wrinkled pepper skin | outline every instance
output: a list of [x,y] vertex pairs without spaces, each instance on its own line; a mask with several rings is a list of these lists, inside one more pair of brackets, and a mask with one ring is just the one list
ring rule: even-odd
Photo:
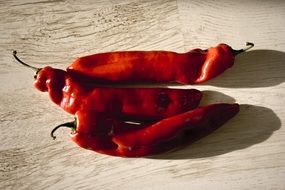
[[75,131],[72,136],[72,140],[81,147],[98,152],[99,153],[123,157],[139,157],[157,154],[172,150],[174,148],[189,144],[211,133],[225,123],[239,112],[239,104],[222,104],[213,104],[208,106],[197,108],[191,111],[186,112],[152,123],[138,125],[125,123],[116,118],[108,118],[108,116],[101,113],[85,110],[79,111],[76,113],[77,121],[77,126]]
[[196,84],[205,82],[219,75],[229,68],[233,66],[235,57],[233,55],[231,47],[225,44],[219,44],[218,46],[210,48],[206,50],[198,49],[194,49],[186,53],[178,53],[166,51],[130,51],[120,52],[100,53],[79,58],[67,68],[67,72],[73,76],[79,77],[84,81],[117,82],[125,83],[134,82],[148,83],[175,82],[186,84]]
[[44,92],[48,92],[51,100],[62,108],[67,112],[73,114],[80,110],[88,110],[96,112],[107,112],[111,113],[115,116],[129,117],[141,119],[160,119],[181,113],[195,108],[199,105],[202,95],[200,91],[193,89],[176,89],[154,88],[106,88],[83,84],[70,77],[68,73],[62,70],[49,67],[45,67],[38,72],[34,84],[37,89]]

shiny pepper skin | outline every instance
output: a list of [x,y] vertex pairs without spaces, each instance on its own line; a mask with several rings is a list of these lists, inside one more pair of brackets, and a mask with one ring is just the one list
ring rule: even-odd
[[106,114],[98,113],[91,111],[83,110],[76,113],[77,121],[77,125],[75,131],[72,135],[72,140],[83,148],[95,151],[99,153],[115,156],[126,157],[136,157],[147,156],[162,153],[171,150],[176,147],[180,147],[191,143],[211,133],[225,123],[239,112],[239,104],[213,104],[208,106],[202,107],[151,123],[143,124],[133,124],[125,123],[119,119],[114,117],[110,118]]
[[205,82],[219,75],[229,68],[233,66],[235,58],[231,47],[225,44],[219,44],[218,46],[210,48],[206,50],[198,49],[194,49],[186,53],[178,53],[166,51],[130,51],[120,52],[100,53],[79,58],[67,68],[67,72],[74,76],[80,77],[82,80],[87,81],[89,80],[94,81],[112,82],[110,83],[119,82],[125,83],[134,82],[149,82],[153,83],[166,82],[175,82],[187,84],[196,84]]
[[74,114],[80,110],[91,110],[97,112],[107,112],[117,116],[126,117],[130,117],[140,119],[159,119],[167,117],[193,109],[198,106],[202,96],[200,91],[193,89],[177,89],[155,88],[111,88],[97,87],[91,84],[83,84],[77,81],[64,71],[58,69],[54,69],[50,67],[45,67],[38,72],[34,84],[37,89],[44,92],[48,92],[52,101],[69,113]]

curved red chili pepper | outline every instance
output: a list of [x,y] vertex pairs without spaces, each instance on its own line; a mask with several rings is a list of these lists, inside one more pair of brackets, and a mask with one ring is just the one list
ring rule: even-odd
[[156,119],[163,118],[190,110],[197,107],[203,94],[199,91],[194,89],[176,89],[154,88],[107,88],[85,85],[71,78],[65,71],[48,67],[43,67],[37,74],[34,84],[37,89],[44,92],[48,91],[49,94],[52,101],[69,113],[74,114],[79,110],[85,109],[86,110],[92,110],[98,112],[110,112],[117,115],[135,117],[143,119],[143,118]]
[[212,47],[206,50],[196,49],[186,53],[178,53],[166,51],[130,51],[120,52],[100,53],[79,58],[67,68],[67,72],[73,76],[81,79],[87,81],[122,82],[176,82],[188,84],[195,84],[207,81],[219,75],[234,65],[234,56],[253,47],[253,43],[247,43],[248,47],[240,50],[234,50],[229,46],[225,44],[220,44],[216,47]]
[[[73,131],[72,140],[81,147],[101,153],[115,156],[128,157],[135,157],[152,155],[168,151],[174,148],[194,142],[196,140],[209,134],[221,126],[234,116],[239,112],[239,104],[214,104],[208,106],[202,107],[155,122],[151,124],[140,124],[138,125],[125,123],[117,119],[108,117],[108,114],[85,110],[78,111],[76,114],[77,119],[77,123],[73,123]],[[58,127],[52,131],[52,137],[54,132]]]
[[112,139],[118,146],[116,153],[129,156],[142,156],[159,153],[169,150],[176,147],[194,142],[194,141],[211,133],[215,130],[220,127],[239,112],[239,104],[213,104],[203,107],[197,108],[193,110],[177,115],[167,118],[150,125],[143,128],[132,131],[128,131],[124,133],[115,135]]

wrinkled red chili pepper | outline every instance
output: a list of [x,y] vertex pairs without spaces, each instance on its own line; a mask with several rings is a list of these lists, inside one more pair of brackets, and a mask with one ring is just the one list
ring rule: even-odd
[[87,86],[74,80],[65,72],[61,70],[50,68],[52,67],[46,67],[39,71],[34,84],[36,88],[44,92],[48,91],[51,99],[66,111],[73,114],[80,110],[92,110],[98,112],[110,112],[117,115],[134,116],[140,118],[144,118],[148,117],[153,118],[162,118],[166,117],[190,110],[198,106],[202,95],[200,91],[193,89],[179,89],[147,88],[103,88],[91,86]]
[[229,46],[225,44],[219,44],[218,46],[210,48],[206,50],[198,49],[194,49],[186,53],[178,53],[166,51],[130,51],[120,52],[100,53],[79,58],[67,68],[67,72],[74,76],[86,81],[95,81],[93,80],[108,82],[121,82],[125,83],[134,82],[176,82],[188,84],[195,84],[207,81],[217,76],[222,73],[227,69],[233,66],[235,57],[236,55],[249,49],[255,45],[252,43],[247,43],[247,48],[239,50],[234,50]]
[[168,151],[174,148],[191,143],[209,134],[221,126],[234,116],[239,112],[239,104],[213,104],[208,106],[202,107],[155,122],[146,124],[134,124],[126,123],[117,118],[111,117],[111,118],[105,113],[99,113],[92,111],[84,110],[76,112],[76,122],[72,122],[60,125],[53,130],[51,134],[54,138],[54,132],[59,128],[65,126],[72,128],[73,132],[71,139],[81,147],[105,154],[124,157],[135,157],[152,155]]

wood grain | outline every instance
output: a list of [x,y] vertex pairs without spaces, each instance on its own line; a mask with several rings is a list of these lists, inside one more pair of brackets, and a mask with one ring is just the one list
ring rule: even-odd
[[[144,189],[264,189],[284,189],[285,163],[285,132],[284,128],[285,118],[285,27],[285,1],[247,1],[243,0],[227,1],[147,0],[100,0],[94,1],[42,0],[11,0],[0,2],[0,49],[2,53],[0,59],[0,120],[1,124],[0,147],[0,189]],[[237,57],[235,66],[216,79],[194,87],[205,92],[201,105],[219,102],[237,102],[241,104],[241,111],[236,117],[212,134],[191,145],[173,152],[147,158],[124,159],[102,155],[79,148],[69,140],[68,129],[58,130],[58,139],[53,142],[49,135],[50,131],[56,125],[74,119],[71,115],[67,114],[48,100],[48,96],[33,89],[33,73],[15,62],[11,54],[14,49],[18,50],[19,56],[28,63],[41,67],[47,65],[63,69],[77,57],[98,52],[121,50],[167,50],[183,52],[196,47],[206,48],[221,42],[230,44],[237,49],[242,47],[245,41],[254,42],[256,46],[253,50]],[[175,88],[193,88],[190,86],[175,86]]]

